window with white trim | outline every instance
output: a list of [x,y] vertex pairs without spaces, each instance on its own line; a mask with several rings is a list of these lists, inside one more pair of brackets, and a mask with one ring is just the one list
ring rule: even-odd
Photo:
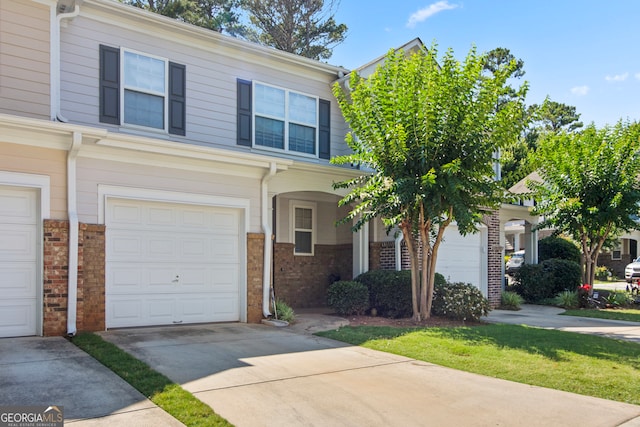
[[123,49],[122,71],[123,77],[123,116],[125,124],[148,127],[165,130],[166,126],[168,61],[162,58],[150,56],[133,51]]
[[619,241],[613,248],[611,252],[611,259],[614,260],[621,260],[622,258],[622,247]]
[[272,149],[296,152],[313,156],[317,156],[318,150],[318,98],[313,96],[261,83],[254,82],[253,90],[254,100],[254,146]]
[[316,208],[315,203],[295,202],[292,204],[291,215],[292,231],[294,247],[294,255],[314,255],[315,233],[315,214]]

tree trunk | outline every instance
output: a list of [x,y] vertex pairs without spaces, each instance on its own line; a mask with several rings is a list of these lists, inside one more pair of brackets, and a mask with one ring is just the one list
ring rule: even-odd
[[400,226],[406,244],[410,259],[411,273],[412,299],[413,321],[420,321],[420,311],[418,302],[419,290],[419,271],[418,264],[419,258],[416,252],[416,247],[415,240],[411,231],[411,226],[404,221]]

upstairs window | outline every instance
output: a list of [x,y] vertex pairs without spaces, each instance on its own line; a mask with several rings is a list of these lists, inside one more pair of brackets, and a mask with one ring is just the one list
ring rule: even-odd
[[254,145],[262,147],[291,151],[317,156],[318,108],[318,98],[288,90],[266,85],[261,83],[254,83],[254,103],[255,107],[254,120]]
[[100,122],[154,129],[184,136],[186,132],[186,69],[184,65],[171,62],[166,59],[125,49],[100,45]]

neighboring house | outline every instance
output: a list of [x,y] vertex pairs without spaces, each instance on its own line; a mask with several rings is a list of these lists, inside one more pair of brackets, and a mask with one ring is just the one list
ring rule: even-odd
[[[324,306],[327,286],[335,279],[348,279],[371,268],[403,266],[395,257],[396,243],[377,222],[354,234],[348,225],[334,226],[348,211],[336,205],[344,193],[333,189],[333,182],[358,176],[363,171],[329,164],[329,158],[349,152],[343,138],[348,130],[330,88],[351,71],[251,43],[108,0],[16,0],[0,2],[0,229],[4,238],[0,240],[0,336],[57,335],[119,327],[226,321],[257,322],[270,315],[271,283],[276,295],[295,307]],[[495,304],[499,301],[501,252],[497,212],[479,234],[462,238],[451,228],[439,256],[438,271],[453,280],[475,283]],[[388,246],[395,258],[389,262]]]

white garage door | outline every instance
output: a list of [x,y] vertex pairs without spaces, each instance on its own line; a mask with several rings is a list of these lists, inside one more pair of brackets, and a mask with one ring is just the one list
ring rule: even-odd
[[239,320],[239,273],[240,269],[239,240],[240,215],[237,210],[225,208],[119,199],[109,199],[105,218],[107,234],[106,327],[121,327]]
[[464,236],[460,235],[455,225],[450,225],[445,232],[443,242],[439,248],[436,269],[436,271],[444,275],[445,278],[452,282],[458,282],[471,283],[483,291],[486,280],[486,254],[482,249],[482,231],[472,234]]
[[37,191],[33,189],[28,189],[0,186],[0,330],[0,337],[36,335],[37,303],[36,293],[37,271],[37,236],[38,224]]

